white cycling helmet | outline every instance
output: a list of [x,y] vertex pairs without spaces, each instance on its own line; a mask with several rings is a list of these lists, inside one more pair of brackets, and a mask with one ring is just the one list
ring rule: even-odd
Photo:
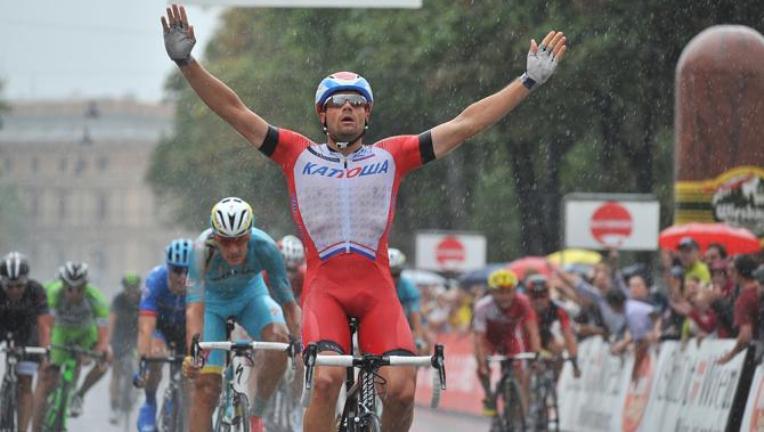
[[227,197],[215,204],[212,209],[210,218],[212,228],[215,234],[221,237],[232,238],[240,237],[248,233],[254,223],[254,217],[252,209],[249,204],[237,197]]
[[287,267],[296,267],[302,264],[305,258],[304,248],[303,244],[299,238],[293,235],[287,235],[278,241],[278,246],[286,263]]
[[406,263],[406,256],[399,250],[395,248],[388,248],[388,256],[390,268],[393,273],[396,274],[400,273],[403,269],[403,267]]
[[59,269],[59,278],[70,286],[81,286],[87,284],[88,272],[88,267],[86,263],[82,263],[69,261]]

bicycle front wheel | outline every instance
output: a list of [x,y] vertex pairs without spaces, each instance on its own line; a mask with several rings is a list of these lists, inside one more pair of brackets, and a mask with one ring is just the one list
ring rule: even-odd
[[497,402],[499,429],[502,432],[523,432],[526,430],[525,423],[525,414],[523,408],[519,384],[515,379],[508,379],[504,384],[501,392],[499,393]]
[[[6,378],[3,381],[0,391],[0,430],[6,431],[15,431],[17,422],[16,413],[17,415],[17,402],[16,398],[17,394],[17,383]],[[5,373],[12,373],[8,371]]]
[[159,432],[178,432],[183,431],[182,424],[179,423],[180,419],[180,402],[178,399],[178,390],[171,387],[169,387],[165,390],[158,420],[158,426],[157,428]]

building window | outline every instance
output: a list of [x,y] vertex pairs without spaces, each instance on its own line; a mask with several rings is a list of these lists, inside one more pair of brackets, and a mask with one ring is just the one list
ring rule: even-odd
[[77,161],[75,165],[74,173],[78,176],[84,172],[87,166],[87,162],[84,158],[80,157]]
[[104,156],[100,156],[97,160],[97,164],[98,170],[102,172],[105,171],[108,167],[109,162],[108,157]]
[[68,159],[65,157],[64,157],[60,159],[59,164],[59,171],[63,173],[64,173],[67,171],[68,165]]
[[98,195],[97,200],[97,219],[100,221],[105,221],[108,216],[108,196],[102,193]]
[[12,171],[13,166],[13,162],[11,158],[10,157],[6,157],[4,161],[4,170],[6,174],[10,174]]
[[66,192],[62,192],[59,197],[58,208],[58,215],[59,221],[63,221],[66,219],[68,211],[68,195]]
[[34,220],[39,217],[40,198],[38,192],[33,190],[29,192],[30,197],[30,217]]
[[39,169],[39,160],[36,156],[31,159],[30,168],[33,173],[37,173]]

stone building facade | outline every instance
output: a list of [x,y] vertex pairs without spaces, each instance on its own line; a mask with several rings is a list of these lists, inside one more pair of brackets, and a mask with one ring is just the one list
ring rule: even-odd
[[10,102],[11,110],[2,115],[3,123],[0,129],[0,184],[17,196],[17,208],[5,210],[15,212],[23,232],[10,244],[0,244],[0,253],[18,249],[29,256],[34,277],[46,281],[55,276],[56,269],[67,260],[84,260],[89,264],[92,280],[107,293],[116,293],[122,273],[135,270],[143,275],[162,260],[162,248],[173,238],[190,234],[169,223],[170,204],[159,202],[145,180],[152,152],[162,136],[171,133],[174,109],[170,104],[149,104],[128,100],[101,100],[91,101],[74,100],[47,102]]

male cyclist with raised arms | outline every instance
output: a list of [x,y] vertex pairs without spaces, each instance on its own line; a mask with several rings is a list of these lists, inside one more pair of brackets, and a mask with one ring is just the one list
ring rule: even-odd
[[[192,241],[188,239],[175,239],[165,248],[165,264],[157,266],[147,275],[139,305],[138,332],[138,352],[140,357],[157,357],[169,354],[184,355],[186,344],[186,282],[192,249]],[[136,373],[133,381],[136,386],[145,388],[145,402],[140,408],[137,421],[139,432],[151,432],[155,430],[157,406],[156,399],[156,392],[162,377],[161,364],[150,364],[146,378]],[[190,397],[185,400],[190,403]]]
[[[549,283],[545,275],[533,274],[526,278],[524,284],[527,294],[531,300],[531,304],[537,316],[540,339],[542,349],[556,356],[561,356],[564,350],[568,351],[574,370],[574,376],[579,377],[580,373],[577,361],[577,341],[571,326],[568,313],[550,297]],[[562,337],[561,342],[555,333],[560,333]],[[527,341],[528,334],[526,332],[525,336]]]
[[[371,87],[365,79],[354,73],[342,72],[331,75],[320,82],[315,97],[315,108],[328,142],[318,144],[295,132],[270,125],[244,104],[235,92],[204,69],[190,54],[196,39],[182,6],[173,5],[162,19],[165,44],[169,57],[178,64],[183,75],[202,100],[255,147],[281,167],[290,191],[292,213],[306,247],[307,269],[302,301],[304,310],[303,337],[305,343],[317,343],[322,353],[347,353],[349,348],[348,316],[359,318],[360,349],[367,353],[415,352],[415,346],[406,318],[398,302],[388,264],[386,236],[392,224],[398,186],[405,175],[426,163],[444,156],[468,139],[501,119],[551,76],[567,47],[563,33],[550,32],[538,47],[532,40],[525,74],[498,92],[473,104],[455,118],[419,135],[398,136],[370,145],[362,144],[374,102]],[[407,431],[412,423],[416,368],[382,368],[380,373],[386,382],[382,428],[391,431]],[[305,415],[305,429],[312,432],[332,430],[335,405],[346,372],[338,368],[317,368],[313,396]]]
[[[483,401],[483,414],[489,416],[496,416],[496,402],[490,395],[490,372],[487,357],[492,354],[500,354],[509,356],[528,351],[539,353],[541,348],[536,315],[526,296],[517,292],[517,278],[514,272],[504,269],[499,269],[490,274],[487,282],[489,295],[478,300],[474,306],[473,329],[475,340],[475,355],[477,363],[477,374],[487,397]],[[518,379],[522,384],[524,406],[527,406],[528,379],[522,368],[516,368]],[[524,345],[521,332],[527,333],[529,345]]]
[[[59,346],[74,346],[102,353],[104,360],[97,362],[88,373],[80,388],[72,393],[69,410],[71,416],[75,417],[81,415],[84,396],[89,389],[101,379],[108,369],[111,358],[108,336],[108,324],[109,308],[104,296],[99,290],[88,282],[87,264],[68,261],[59,271],[59,279],[46,285],[48,303],[54,319],[51,335],[51,344]],[[35,395],[34,430],[39,431],[42,425],[45,402],[51,391],[58,385],[61,365],[73,354],[53,348],[50,352],[50,363],[43,372],[38,384]]]
[[[301,316],[300,309],[294,299],[285,270],[283,260],[274,240],[264,232],[254,227],[254,216],[250,205],[238,198],[228,197],[215,204],[211,213],[211,228],[204,231],[196,240],[192,252],[187,283],[188,291],[186,299],[187,339],[202,332],[202,341],[225,341],[226,317],[233,316],[238,324],[255,340],[287,343],[290,334],[299,335]],[[193,408],[190,419],[191,431],[209,431],[212,426],[211,418],[221,390],[221,373],[225,356],[223,352],[216,350],[209,355],[201,374],[188,360],[184,366],[188,375],[195,378]],[[270,398],[286,369],[286,353],[269,351],[263,354],[262,374],[257,377],[256,392],[252,406],[251,429],[255,432],[263,430],[262,418]],[[274,299],[270,297],[261,273],[265,270],[268,274]]]
[[[11,252],[2,258],[0,262],[0,340],[4,340],[8,333],[12,334],[14,346],[40,346],[47,347],[49,343],[51,320],[45,290],[39,283],[29,277],[30,268],[27,258],[18,252]],[[38,359],[31,357],[26,357],[16,365],[16,373],[18,377],[18,430],[26,432],[32,413],[32,381],[38,367]]]
[[277,243],[285,262],[287,274],[294,294],[299,303],[302,292],[302,287],[306,270],[304,246],[300,239],[293,235],[287,235],[280,239]]
[[111,406],[110,423],[115,424],[119,421],[119,411],[123,395],[119,393],[127,386],[131,391],[133,387],[128,384],[132,379],[132,370],[138,331],[138,304],[140,300],[140,287],[141,279],[139,275],[134,273],[126,273],[121,280],[123,290],[115,296],[111,304],[109,318],[109,339],[113,355],[112,372],[109,389]]
[[420,352],[426,352],[428,346],[427,337],[422,324],[421,311],[421,293],[414,283],[408,278],[401,275],[406,262],[406,256],[399,250],[395,248],[388,248],[388,257],[391,273],[396,289],[397,296],[415,338],[415,344]]

